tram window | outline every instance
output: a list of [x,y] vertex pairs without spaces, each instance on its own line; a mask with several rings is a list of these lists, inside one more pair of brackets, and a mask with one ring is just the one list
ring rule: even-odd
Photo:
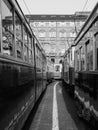
[[55,71],[60,71],[60,66],[56,65],[58,66],[55,66]]
[[81,70],[85,70],[85,55],[84,46],[82,46],[81,49],[80,53],[81,57]]
[[31,40],[32,44],[31,42],[32,46],[32,62],[34,65],[34,38],[32,38]]
[[32,40],[29,34],[28,36],[29,48],[29,61],[31,64],[32,60]]
[[80,58],[79,53],[78,49],[75,53],[75,59],[76,67],[76,71],[79,71],[79,58],[80,60],[79,56]]
[[86,62],[87,60],[87,70],[93,70],[93,43],[89,41],[86,45],[86,52],[87,50],[86,55],[87,55],[86,58],[87,56]]
[[70,52],[70,58],[72,62],[72,48]]
[[67,60],[67,56],[65,56],[65,60],[64,63],[65,69],[64,70],[65,72],[68,71],[68,67]]
[[37,56],[38,50],[37,51],[38,48],[36,42],[35,45],[35,52]]
[[[0,12],[0,46],[1,44],[1,36],[2,38],[1,31],[2,28],[1,23],[1,9]],[[1,1],[0,3],[0,9],[1,7]],[[0,50],[1,52],[1,47]]]
[[22,58],[23,45],[22,40],[22,23],[18,15],[16,13],[15,15],[15,23],[16,37],[16,42],[17,56],[18,58]]
[[1,0],[2,14],[2,50],[4,54],[13,55],[12,51],[13,53],[13,39],[14,35],[13,30],[13,12],[11,11],[13,11],[12,7],[9,3],[9,2],[5,0]]
[[96,52],[95,50],[96,54],[96,58],[95,60],[96,62],[96,67],[98,71],[98,32],[95,36],[95,42]]
[[32,60],[32,52],[33,51],[29,50],[29,61],[31,64]]
[[28,36],[29,48],[31,51],[32,47],[32,40],[29,34]]
[[36,58],[37,56],[36,61],[37,65],[36,63],[37,67],[41,67],[40,64],[40,57],[41,57],[39,49],[37,45],[36,46]]
[[27,58],[27,47],[28,46],[24,45],[24,57],[25,61],[29,60]]
[[28,59],[28,36],[26,28],[24,26],[24,32],[23,30],[24,38],[24,60],[27,61]]
[[51,58],[51,60],[54,64],[55,63],[55,59],[53,58]]
[[97,71],[98,69],[98,47],[97,50],[97,61],[96,59],[97,63]]

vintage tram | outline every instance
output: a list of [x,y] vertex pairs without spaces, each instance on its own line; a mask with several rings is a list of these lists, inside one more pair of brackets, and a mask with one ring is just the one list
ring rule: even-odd
[[50,83],[53,81],[54,77],[54,64],[51,60],[47,59],[47,82]]
[[61,80],[62,76],[62,64],[61,63],[57,63],[57,65],[55,62],[54,67],[54,79],[57,80]]
[[62,79],[64,86],[66,86],[67,91],[74,96],[74,87],[75,83],[74,80],[75,82],[74,75],[74,54],[75,46],[73,45],[66,51],[65,52],[65,53],[63,57],[62,68]]
[[98,127],[98,2],[88,18],[80,31],[75,39],[75,66],[74,64],[75,70],[75,98],[78,109],[78,115],[91,122],[94,126]]
[[64,82],[68,84],[68,86],[67,87],[70,92],[73,92],[75,101],[76,101],[76,105],[78,109],[77,112],[79,116],[83,118],[91,124],[96,128],[98,128],[98,87],[98,2],[87,19],[84,24],[80,31],[76,37],[74,43],[73,43],[74,45],[72,46],[65,52],[62,65],[63,65],[62,72],[63,83]]
[[34,35],[31,28],[30,28],[29,24],[16,0],[0,0],[0,130],[20,130],[24,124],[30,112],[37,100],[45,89],[46,87],[46,58],[45,54],[38,41]]

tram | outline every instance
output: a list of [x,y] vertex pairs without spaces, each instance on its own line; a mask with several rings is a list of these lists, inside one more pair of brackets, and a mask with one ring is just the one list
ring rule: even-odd
[[52,61],[48,60],[47,61],[47,82],[50,83],[53,81],[54,77],[54,63]]
[[60,63],[56,64],[55,62],[54,67],[54,79],[57,80],[57,79],[60,80],[62,76],[61,77],[62,73],[62,64]]
[[74,89],[75,81],[74,77],[75,79],[74,74],[74,51],[75,49],[74,45],[72,46],[66,51],[65,52],[64,56],[63,56],[62,71],[62,78],[64,86],[66,86],[66,88],[70,94],[74,95]]
[[75,66],[74,64],[75,70],[75,98],[78,110],[78,115],[86,120],[91,123],[98,128],[98,2],[88,18],[80,31],[75,39]]
[[46,56],[37,39],[33,33],[26,18],[23,13],[17,1],[15,0],[0,0],[0,130],[21,130],[28,116],[34,105],[42,93],[46,88],[47,77],[46,72],[46,62]]
[[94,128],[98,128],[98,87],[98,12],[98,2],[87,19],[80,31],[76,37],[74,42],[74,46],[72,46],[65,52],[62,65],[63,65],[62,70],[62,76],[63,82],[67,83],[68,85],[67,87],[70,92],[73,92],[73,95],[76,102],[78,116],[81,117],[94,126]]

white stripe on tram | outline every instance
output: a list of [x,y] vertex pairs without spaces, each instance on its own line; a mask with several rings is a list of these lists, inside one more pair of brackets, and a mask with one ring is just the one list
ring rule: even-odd
[[56,89],[58,82],[54,85],[53,99],[53,107],[52,120],[52,130],[59,130],[59,126],[58,117],[58,113],[57,102],[56,93]]

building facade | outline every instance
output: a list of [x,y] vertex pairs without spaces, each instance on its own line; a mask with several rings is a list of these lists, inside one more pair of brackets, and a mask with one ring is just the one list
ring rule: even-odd
[[31,26],[34,33],[40,42],[45,51],[47,56],[50,57],[55,60],[54,57],[56,57],[56,61],[53,62],[58,62],[61,57],[68,48],[73,44],[74,44],[74,39],[84,23],[90,13],[91,12],[76,12],[75,14],[71,15],[26,15],[28,20],[29,20]]

